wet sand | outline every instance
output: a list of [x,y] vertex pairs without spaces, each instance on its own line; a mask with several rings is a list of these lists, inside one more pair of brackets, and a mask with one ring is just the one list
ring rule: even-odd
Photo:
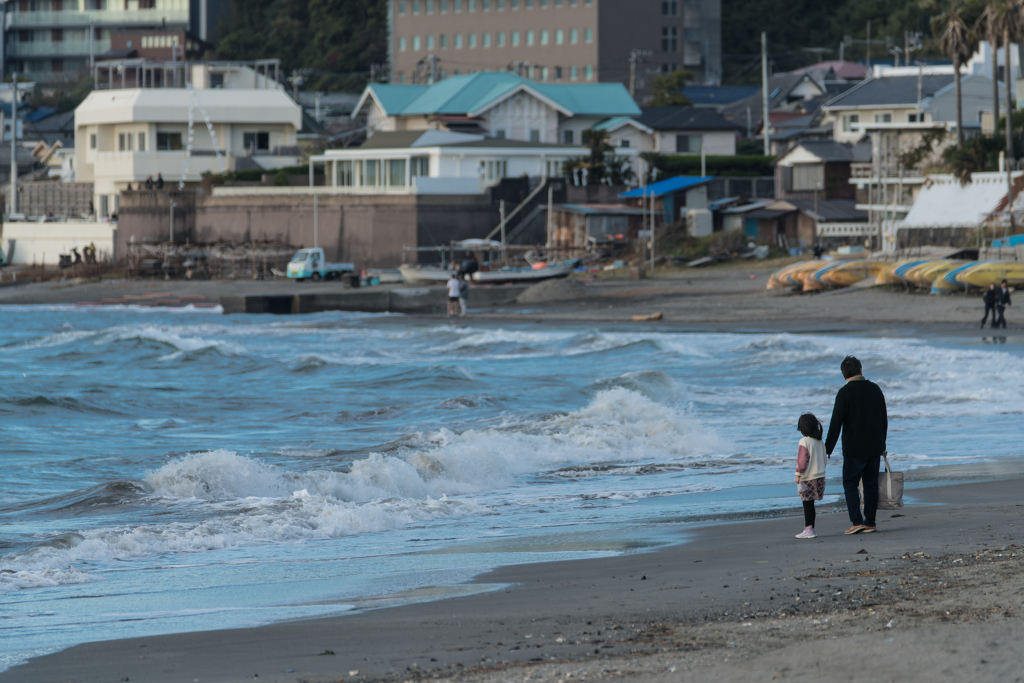
[[[583,297],[572,300],[477,308],[470,293],[470,316],[457,322],[461,324],[520,322],[567,324],[634,324],[652,328],[690,330],[739,330],[869,332],[899,334],[945,334],[977,331],[984,308],[980,296],[963,294],[936,296],[884,288],[807,295],[765,290],[771,267],[737,266],[667,272],[652,280],[599,279],[595,281],[583,280]],[[342,282],[300,283],[285,281],[166,281],[114,280],[95,283],[38,283],[0,288],[0,304],[73,304],[157,293],[173,297],[202,296],[209,302],[248,294],[333,293],[343,291]],[[1024,325],[1013,307],[1007,310],[1008,331],[1020,332]],[[402,316],[402,323],[445,320],[443,315]],[[664,313],[661,321],[632,323],[633,314]],[[444,288],[438,288],[439,306],[444,304]]]
[[678,545],[611,558],[504,567],[476,579],[494,590],[474,595],[328,618],[244,629],[153,637],[79,645],[0,674],[0,682],[185,681],[396,681],[430,679],[490,682],[535,680],[716,681],[762,681],[811,676],[830,681],[924,680],[1020,681],[1024,669],[1024,547],[1020,546],[1024,507],[1019,496],[1024,466],[992,474],[1010,479],[913,489],[904,510],[879,513],[879,534],[844,536],[849,521],[841,508],[818,516],[819,539],[801,542],[792,537],[803,526],[798,516],[700,526],[680,523]]

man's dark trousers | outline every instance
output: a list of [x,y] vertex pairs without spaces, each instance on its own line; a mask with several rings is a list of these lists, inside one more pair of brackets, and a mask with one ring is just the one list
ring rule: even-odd
[[[860,460],[844,457],[843,468],[843,483],[847,506],[851,522],[855,526],[864,525],[872,527],[876,526],[876,512],[878,504],[878,478],[880,467],[880,455],[866,460]],[[864,515],[861,514],[860,503],[859,485],[862,479],[864,492]]]

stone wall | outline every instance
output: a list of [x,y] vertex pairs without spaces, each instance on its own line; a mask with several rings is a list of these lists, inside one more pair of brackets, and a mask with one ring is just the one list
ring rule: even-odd
[[[388,196],[324,195],[317,200],[317,243],[331,260],[350,261],[358,267],[395,267],[403,262],[403,247],[428,247],[445,245],[454,240],[486,236],[499,222],[498,208],[485,197],[454,195],[410,195]],[[122,194],[118,228],[118,254],[127,254],[127,244],[132,241],[161,242],[169,240],[170,202],[175,202],[174,242],[206,243],[219,241],[244,242],[255,240],[274,240],[296,247],[309,247],[314,245],[313,197],[297,194],[197,197],[196,192],[138,191]],[[408,262],[429,262],[437,259],[431,253],[422,253],[408,258]]]

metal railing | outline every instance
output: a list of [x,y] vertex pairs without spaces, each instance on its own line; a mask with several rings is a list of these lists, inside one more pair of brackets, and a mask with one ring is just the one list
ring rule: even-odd
[[61,41],[42,41],[24,42],[12,41],[7,44],[7,55],[10,57],[88,56],[92,54],[98,55],[109,51],[111,46],[110,39],[106,40],[96,40],[91,43],[87,40]]
[[141,9],[139,10],[101,10],[13,12],[8,15],[9,28],[48,27],[77,27],[119,25],[160,26],[164,24],[189,24],[189,10],[151,9]]

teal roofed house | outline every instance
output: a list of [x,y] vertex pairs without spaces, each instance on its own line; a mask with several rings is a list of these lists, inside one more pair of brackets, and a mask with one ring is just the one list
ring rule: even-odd
[[430,85],[369,84],[351,116],[366,116],[368,136],[378,131],[396,132],[401,131],[434,130],[485,135],[489,137],[540,143],[577,145],[582,143],[582,131],[593,127],[610,118],[639,116],[642,112],[621,83],[539,83],[507,72],[493,71],[449,77]]

